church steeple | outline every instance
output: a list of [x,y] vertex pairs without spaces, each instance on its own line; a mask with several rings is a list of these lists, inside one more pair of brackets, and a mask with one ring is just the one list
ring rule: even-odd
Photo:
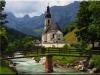
[[44,29],[48,29],[47,28],[51,23],[51,17],[50,8],[48,4],[47,9],[45,13],[45,20],[44,25],[45,25]]
[[42,41],[41,45],[44,47],[59,47],[59,48],[64,46],[66,44],[64,43],[63,42],[63,34],[60,29],[57,23],[53,22],[51,13],[50,12],[50,8],[48,4],[44,17],[45,18],[44,21],[44,30],[42,36]]
[[45,16],[47,18],[51,18],[50,8],[48,4],[47,9]]

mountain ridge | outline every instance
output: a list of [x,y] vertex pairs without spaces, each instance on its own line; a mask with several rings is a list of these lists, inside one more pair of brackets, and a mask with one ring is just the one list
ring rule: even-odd
[[[30,17],[27,15],[23,16],[25,17],[19,18],[16,17],[12,14],[14,13],[7,13],[7,15],[8,15],[6,20],[8,21],[8,25],[7,23],[6,26],[14,29],[29,35],[41,36],[42,31],[44,26],[44,21],[45,17],[43,16],[46,14],[42,14],[39,16]],[[73,21],[75,20],[76,14],[79,6],[79,2],[75,1],[75,2],[65,6],[54,6],[49,9],[51,9],[51,13],[53,21],[58,23],[58,24],[61,28],[62,29],[68,24]],[[39,30],[41,31],[38,31]]]

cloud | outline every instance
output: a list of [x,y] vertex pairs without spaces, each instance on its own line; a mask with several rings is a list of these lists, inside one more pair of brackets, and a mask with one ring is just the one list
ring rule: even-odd
[[17,17],[21,17],[27,14],[29,14],[31,16],[36,16],[40,15],[45,12],[46,8],[49,2],[50,7],[55,6],[55,5],[58,6],[63,6],[73,2],[75,0],[6,0],[6,4],[5,9],[6,12],[10,12],[14,13]]

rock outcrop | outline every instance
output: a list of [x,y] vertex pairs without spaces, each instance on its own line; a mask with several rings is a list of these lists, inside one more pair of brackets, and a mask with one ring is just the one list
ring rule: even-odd
[[68,67],[72,68],[77,71],[87,72],[91,74],[96,73],[100,73],[100,67],[95,67],[95,66],[93,62],[86,59],[82,59],[84,60],[77,61],[73,63],[69,64],[67,64],[67,68]]

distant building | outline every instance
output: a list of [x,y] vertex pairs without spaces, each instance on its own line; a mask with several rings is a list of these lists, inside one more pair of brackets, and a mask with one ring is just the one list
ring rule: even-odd
[[92,49],[96,50],[94,49],[100,50],[100,41],[96,41],[95,43],[94,41],[94,48]]
[[62,33],[60,28],[56,22],[55,24],[52,20],[49,6],[47,6],[47,10],[45,14],[45,19],[44,26],[44,30],[42,36],[42,46],[47,47],[63,47],[65,44],[63,40],[63,33]]

